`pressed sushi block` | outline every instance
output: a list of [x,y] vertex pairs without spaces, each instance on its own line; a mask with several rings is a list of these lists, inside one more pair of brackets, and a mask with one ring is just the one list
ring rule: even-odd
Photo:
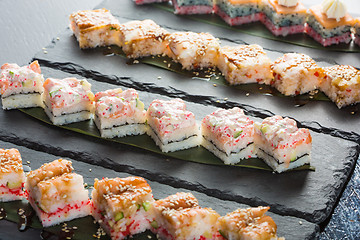
[[213,0],[199,0],[195,1],[191,0],[172,0],[173,5],[175,9],[175,14],[211,14],[213,10]]
[[277,226],[271,217],[264,214],[271,208],[267,207],[257,207],[255,208],[239,209],[224,216],[219,218],[217,224],[217,228],[219,233],[216,239],[219,240],[240,240],[244,239],[259,240],[270,240],[285,239],[281,238],[278,238],[276,234],[277,230]]
[[127,135],[137,135],[146,133],[147,128],[146,121],[146,112],[144,109],[144,105],[139,99],[138,92],[134,89],[128,89],[124,91],[119,88],[117,89],[113,89],[101,92],[95,94],[95,121],[96,125],[100,131],[102,137],[106,138],[121,137]]
[[232,26],[236,25],[240,25],[252,22],[259,21],[263,18],[263,14],[261,11],[260,0],[214,0],[214,12],[218,15],[227,23]]
[[181,32],[176,32],[169,35],[166,39],[168,45],[167,48],[166,54],[176,62],[182,63],[182,67],[188,70],[202,68],[215,67],[217,62],[218,52],[220,47],[219,40],[208,33]]
[[2,65],[1,70],[0,81],[1,93],[2,105],[3,109],[27,108],[34,107],[43,107],[41,96],[44,90],[43,85],[44,79],[41,74],[41,70],[39,65],[37,61],[34,61],[28,66],[19,67],[17,64],[7,64]]
[[260,123],[254,123],[255,131],[254,139],[257,157],[262,159],[275,171],[279,173],[310,163],[312,143],[312,138],[308,129],[302,128],[298,129],[296,122],[292,119],[286,118],[282,118],[280,115],[266,118]]
[[274,86],[278,91],[287,96],[292,95],[297,95],[309,92],[318,88],[321,83],[323,79],[324,75],[322,68],[318,66],[314,60],[308,56],[304,54],[292,53],[287,53],[277,59],[271,66],[271,68],[273,71],[274,78],[270,85]]
[[131,21],[124,24],[120,25],[119,31],[120,45],[122,49],[127,56],[131,58],[137,58],[152,55],[162,55],[165,51],[166,45],[164,41],[165,37],[169,34],[168,31],[162,28],[153,21],[148,19],[141,21]]
[[286,36],[290,34],[303,33],[304,31],[307,14],[307,10],[301,2],[297,0],[262,0],[262,5],[264,16],[262,23],[276,36]]
[[323,68],[325,73],[324,81],[321,85],[321,90],[340,108],[355,103],[360,102],[360,71],[351,66],[343,65],[337,65],[335,66],[327,67]]
[[354,38],[355,36],[354,41],[355,43],[360,46],[360,17],[356,19],[355,18],[354,31]]
[[111,14],[109,10],[105,9],[98,9],[96,10],[89,10],[79,11],[74,13],[70,15],[70,26],[73,32],[79,43],[80,48],[93,48],[101,46],[118,45],[119,43],[119,28],[120,24],[118,20]]
[[219,109],[203,118],[201,127],[203,139],[201,145],[210,151],[219,158],[224,161],[225,164],[235,164],[246,158],[255,157],[254,138],[254,122],[248,118],[240,108],[236,107],[228,110]]
[[217,65],[218,67],[224,75],[227,81],[232,85],[251,83],[264,83],[269,85],[273,78],[273,73],[271,69],[271,61],[261,46],[255,44],[253,45],[240,45],[235,47],[231,47],[227,46],[220,48],[219,53],[218,63]]
[[147,111],[148,134],[160,148],[164,152],[170,152],[195,147],[201,144],[201,136],[199,128],[196,122],[194,114],[191,112],[186,110],[186,106],[183,100],[177,98],[168,101],[155,99],[150,105]]
[[110,236],[112,240],[120,240],[145,231],[145,230],[150,229],[150,224],[153,220],[153,218],[149,213],[154,202],[151,189],[148,183],[142,177],[128,177],[126,178],[115,178],[111,179],[105,178],[101,180],[95,180],[94,188],[92,192],[93,209],[92,214],[93,216]]
[[25,175],[23,170],[22,161],[21,155],[17,149],[0,149],[0,202],[3,202],[23,199],[24,193],[22,189],[24,185],[25,179]]
[[155,3],[168,2],[171,0],[134,0],[134,2],[138,5],[146,4]]
[[174,240],[178,239],[185,240],[198,240],[215,239],[217,231],[215,224],[220,215],[210,208],[201,208],[198,204],[197,199],[190,193],[185,193],[181,192],[167,197],[167,198],[156,201],[153,205],[152,209],[155,219],[151,224],[153,232],[159,236],[159,239],[168,240]]
[[348,43],[352,40],[351,33],[351,29],[354,23],[354,19],[346,12],[346,8],[342,1],[336,0],[324,0],[322,5],[318,5],[314,6],[309,9],[309,17],[308,17],[305,29],[306,33],[318,42],[324,46],[342,43]]
[[91,118],[94,110],[94,95],[91,91],[91,85],[86,79],[80,80],[75,78],[71,78],[59,79],[48,78],[44,83],[44,90],[43,99],[45,107],[44,108],[46,113],[52,122],[56,125],[61,125],[87,120]]
[[62,222],[86,216],[91,214],[91,204],[88,195],[88,191],[84,189],[84,184],[82,176],[72,172],[73,168],[71,162],[63,159],[59,159],[44,165],[28,174],[25,186],[28,196],[28,200],[38,216],[43,226],[46,227],[58,224]]

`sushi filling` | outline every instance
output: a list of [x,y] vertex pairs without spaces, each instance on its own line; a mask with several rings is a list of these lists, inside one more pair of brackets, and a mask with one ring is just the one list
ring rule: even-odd
[[214,12],[218,15],[226,22],[231,26],[236,25],[246,24],[247,23],[259,21],[262,19],[264,14],[261,12],[257,4],[245,4],[237,6],[232,4],[225,0],[220,0],[215,3],[214,8]]
[[12,94],[5,97],[2,97],[2,101],[3,109],[26,108],[35,107],[43,107],[43,105],[41,97],[41,93],[37,92],[35,92],[29,93],[31,92],[27,93]]
[[[261,151],[265,154],[270,157],[277,162],[278,165],[285,164],[285,162],[280,162],[279,159],[276,158],[272,155],[260,148],[257,149]],[[310,156],[309,153],[306,153],[302,155],[297,157],[293,160],[292,159],[290,163],[293,163],[303,158],[303,157]]]
[[195,0],[191,1],[183,0],[172,0],[173,4],[175,8],[175,14],[211,14],[213,10],[212,1],[210,0]]
[[214,146],[216,149],[225,154],[228,156],[235,154],[238,154],[253,144],[255,143],[253,142],[249,143],[245,146],[247,147],[242,148],[236,152],[232,151],[231,150],[230,154],[227,153],[223,150],[218,147],[212,140],[206,139],[206,138],[203,134],[203,138]]
[[351,33],[349,32],[345,32],[341,35],[338,35],[331,37],[324,38],[321,34],[322,33],[317,32],[311,25],[307,24],[305,26],[305,32],[315,40],[324,46],[329,46],[335,44],[344,43],[348,44],[352,40]]

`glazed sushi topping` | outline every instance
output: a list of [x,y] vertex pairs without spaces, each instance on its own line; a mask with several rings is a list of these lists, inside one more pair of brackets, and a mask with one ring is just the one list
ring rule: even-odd
[[27,180],[29,185],[29,187],[33,188],[34,187],[41,181],[45,180],[50,179],[56,176],[59,176],[65,173],[70,173],[73,171],[72,162],[67,160],[62,159],[58,159],[50,163],[47,163],[41,166],[40,168],[30,172],[27,176]]
[[[37,89],[41,87],[43,80],[40,67],[37,61],[35,61],[28,66],[19,67],[17,64],[4,64],[1,68],[0,84],[1,90],[1,94],[4,96],[9,95],[13,92],[28,92],[32,89]],[[23,89],[22,91],[19,89]]]
[[86,29],[93,27],[111,24],[118,25],[118,21],[117,19],[113,17],[109,10],[103,9],[96,9],[98,10],[84,11],[79,11],[70,15],[70,18],[74,18],[74,20],[79,29],[83,30]]
[[346,6],[342,0],[324,0],[321,5],[322,7],[322,12],[326,14],[328,18],[332,18],[338,20],[336,21],[340,21],[341,18],[345,17],[347,13],[347,9]]
[[240,63],[247,60],[249,60],[249,58],[253,58],[255,59],[263,56],[266,55],[266,54],[261,46],[254,44],[252,45],[241,45],[234,48],[229,47],[231,48],[226,47],[222,49],[222,50],[228,59],[228,61],[233,63],[236,65],[242,64]]
[[287,148],[291,148],[303,143],[311,143],[312,140],[308,129],[298,129],[295,121],[289,118],[283,118],[280,116],[272,116],[274,117],[269,117],[263,120],[261,124],[255,122],[255,128],[257,128],[261,133],[266,140],[271,143],[274,148],[281,148],[279,149]]
[[285,54],[274,62],[271,67],[274,71],[275,67],[280,69],[284,72],[295,70],[300,69],[298,68],[310,70],[311,69],[318,68],[317,64],[316,63],[312,58],[307,55],[303,54],[292,53],[288,53],[286,54]]
[[17,149],[11,148],[13,149],[0,149],[0,180],[1,178],[1,173],[6,173],[17,172],[15,173],[23,172],[22,161],[21,155]]
[[162,132],[166,133],[170,133],[178,129],[187,127],[192,126],[196,123],[194,114],[191,112],[186,110],[185,104],[183,100],[176,98],[178,99],[173,99],[169,101],[159,100],[154,100],[150,105],[148,112],[151,117],[158,119],[159,127]]
[[44,84],[44,88],[46,88],[48,93],[49,93],[49,97],[52,107],[60,108],[65,107],[75,106],[79,103],[83,101],[93,101],[94,96],[90,89],[92,85],[85,80],[79,80],[75,78],[56,79],[48,78]]
[[238,239],[273,239],[272,237],[276,236],[277,227],[273,219],[265,214],[270,208],[268,207],[259,207],[255,208],[239,209],[222,217],[219,218],[219,225],[221,233],[227,237],[232,233],[238,235]]
[[148,20],[138,21],[132,21],[127,23],[120,26],[120,31],[124,34],[125,38],[124,40],[124,44],[128,44],[133,43],[131,42],[135,40],[137,41],[145,39],[157,39],[161,41],[166,36],[168,35],[168,32],[155,23],[154,21],[147,19]]
[[324,68],[324,69],[326,75],[331,77],[332,79],[331,85],[336,87],[341,90],[345,90],[347,88],[351,85],[358,85],[360,89],[360,71],[351,66],[345,65],[335,65],[337,66],[328,67]]
[[286,7],[293,7],[297,5],[299,1],[297,0],[278,0],[278,4],[279,4]]
[[223,109],[219,109],[211,114],[207,116],[203,119],[203,123],[206,123],[213,133],[219,136],[220,141],[228,142],[229,145],[235,144],[242,138],[249,134],[246,130],[244,133],[244,129],[248,128],[248,127],[253,125],[253,121],[248,118],[240,108],[235,107],[235,108],[227,110]]
[[125,116],[129,118],[134,116],[138,116],[141,118],[145,117],[144,105],[139,99],[137,91],[134,89],[128,89],[122,92],[122,89],[114,89],[112,90],[108,90],[104,92],[100,92],[95,95],[96,113],[100,116],[107,118],[116,118],[121,116]]

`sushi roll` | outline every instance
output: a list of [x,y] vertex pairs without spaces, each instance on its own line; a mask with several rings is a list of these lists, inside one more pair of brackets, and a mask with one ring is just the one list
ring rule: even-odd
[[169,35],[166,39],[168,45],[167,49],[166,54],[176,62],[179,62],[183,68],[189,70],[203,68],[207,68],[216,66],[219,48],[220,48],[219,40],[208,33],[181,32],[176,32]]
[[52,122],[56,125],[61,125],[87,120],[91,118],[94,110],[94,95],[91,91],[91,85],[86,79],[80,80],[73,78],[58,79],[48,78],[44,83],[44,92],[43,96],[44,108],[46,113]]
[[254,138],[254,122],[248,118],[240,108],[236,107],[228,110],[219,109],[203,118],[201,127],[203,139],[201,145],[207,149],[222,160],[223,160],[225,164],[235,164],[246,158],[255,157]]
[[144,105],[139,99],[137,91],[134,89],[128,89],[123,91],[119,88],[97,93],[95,96],[95,118],[94,118],[96,125],[100,131],[102,137],[107,138],[120,137],[128,135],[137,135],[146,133],[147,128],[146,121],[146,112],[144,109]]
[[120,45],[124,53],[130,58],[136,58],[148,56],[153,55],[162,55],[165,51],[166,45],[164,41],[165,37],[169,34],[168,31],[162,28],[153,21],[148,19],[141,21],[131,21],[124,24],[120,25],[119,32]]
[[271,61],[261,46],[255,44],[253,45],[240,45],[235,47],[231,47],[227,46],[220,48],[218,62],[217,66],[223,74],[230,85],[244,84],[251,83],[264,83],[269,85],[273,78],[273,74],[271,68]]
[[308,56],[304,54],[292,53],[288,53],[280,57],[270,66],[273,71],[274,78],[270,84],[275,87],[278,91],[287,96],[303,94],[314,90],[318,88],[323,79],[324,75],[322,68],[318,66],[314,60]]
[[213,210],[209,208],[203,208],[199,207],[197,199],[190,193],[184,193],[182,192],[154,202],[152,209],[155,219],[151,224],[153,233],[157,234],[159,239],[166,240],[174,240],[178,239],[185,240],[198,240],[215,239],[216,233],[217,233],[215,225],[217,220],[220,216]]
[[213,0],[199,0],[195,1],[191,0],[172,0],[173,5],[175,9],[175,14],[182,14],[186,15],[195,14],[211,14],[213,10]]
[[0,202],[4,202],[16,200],[20,200],[24,198],[24,193],[22,189],[24,185],[25,179],[25,175],[23,170],[22,161],[21,155],[17,149],[0,149]]
[[277,227],[273,219],[265,214],[270,208],[268,207],[257,207],[255,208],[239,209],[224,216],[219,218],[217,224],[217,228],[219,233],[216,239],[219,240],[237,240],[246,239],[257,240],[261,240],[265,239],[270,240],[285,239],[281,238],[278,238],[276,234],[277,230]]
[[58,224],[65,221],[69,221],[73,219],[83,217],[91,214],[91,204],[88,195],[88,190],[84,190],[84,184],[82,176],[72,172],[73,168],[71,162],[63,159],[59,159],[50,163],[45,164],[38,169],[30,172],[27,177],[25,188],[27,192],[29,202],[37,214],[43,226],[46,227]]
[[305,24],[307,16],[307,10],[303,4],[298,0],[262,0],[262,5],[264,16],[261,21],[275,36],[286,36],[292,34],[303,33],[305,28]]
[[201,142],[201,137],[199,128],[196,122],[194,114],[191,112],[186,110],[186,106],[183,100],[177,98],[168,101],[162,100],[154,100],[150,105],[147,111],[147,122],[149,126],[147,133],[155,142],[163,152],[171,152],[198,146]]
[[336,104],[338,108],[341,108],[348,105],[360,102],[360,71],[351,66],[343,65],[335,65],[337,66],[324,67],[325,77],[320,89]]
[[110,236],[112,240],[120,240],[145,231],[145,230],[150,229],[150,224],[153,220],[153,217],[149,213],[154,202],[151,189],[148,183],[141,177],[129,177],[125,178],[115,178],[111,179],[105,178],[101,180],[95,180],[94,188],[92,192],[93,210],[92,215]]
[[119,45],[119,28],[120,24],[118,20],[111,14],[109,10],[105,9],[98,9],[96,10],[91,10],[79,11],[72,14],[69,16],[71,30],[72,30],[79,43],[80,48],[84,49],[89,48],[93,48],[103,46],[115,45]]
[[298,129],[296,122],[292,119],[286,118],[282,118],[280,115],[266,118],[260,123],[254,123],[255,131],[254,139],[257,157],[263,159],[274,171],[279,173],[308,164],[310,164],[312,143],[312,139],[309,130],[304,128]]
[[1,90],[2,108],[5,109],[28,108],[33,107],[43,107],[41,96],[44,90],[43,85],[44,79],[41,74],[41,70],[38,61],[34,61],[28,66],[19,67],[17,64],[9,64],[7,63],[1,66],[0,84]]
[[214,12],[224,20],[228,24],[231,26],[244,24],[259,21],[263,18],[263,12],[262,14],[260,3],[259,5],[260,0],[214,0]]
[[344,43],[348,44],[352,39],[351,33],[351,29],[354,23],[353,19],[346,11],[346,7],[341,0],[324,0],[322,4],[314,6],[309,9],[309,16],[305,28],[305,32],[315,40],[325,47],[335,44]]
[[157,3],[168,2],[171,0],[134,0],[135,4],[139,5],[146,4]]
[[359,47],[360,45],[360,17],[355,20],[354,29],[354,43],[358,45]]

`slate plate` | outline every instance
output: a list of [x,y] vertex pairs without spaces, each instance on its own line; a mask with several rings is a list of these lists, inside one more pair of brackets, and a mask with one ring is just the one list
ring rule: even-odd
[[[294,217],[290,217],[282,216],[269,212],[269,215],[274,219],[278,226],[278,236],[282,236],[288,239],[312,239],[319,235],[319,228],[316,224]],[[129,174],[119,172],[99,166],[96,166],[70,159],[72,161],[75,172],[84,176],[84,183],[93,184],[94,178],[111,177],[127,177]],[[4,148],[18,148],[21,154],[24,163],[34,169],[39,167],[45,163],[56,159],[62,156],[49,154],[39,151],[35,151],[28,148],[19,146],[11,143],[0,141],[0,145]],[[200,206],[210,207],[217,211],[220,215],[224,215],[229,212],[233,211],[238,208],[245,208],[250,207],[245,205],[230,201],[220,201],[220,200],[195,191],[190,191],[198,198]],[[92,224],[91,217],[85,218],[68,222],[68,226],[76,226],[79,228],[74,231],[73,239],[92,239],[93,234],[96,234],[97,226]],[[178,192],[189,192],[189,190],[180,188],[176,188],[155,182],[151,181],[148,181],[153,191],[154,197],[158,199],[163,198],[171,194]],[[17,227],[4,221],[0,221],[0,239],[2,239],[2,234],[6,236],[6,232],[9,231],[8,227],[13,229]],[[18,238],[22,238],[24,234],[31,239],[38,239],[41,232],[31,229],[21,234],[17,234]],[[60,235],[60,229],[52,227],[54,228],[45,228],[44,230]],[[133,239],[146,239],[139,236]],[[0,206],[9,206],[0,202]],[[30,161],[30,164],[26,164],[26,161]],[[86,238],[85,237],[84,232],[88,234]],[[156,239],[154,235],[152,235],[152,239]],[[86,223],[86,225],[81,225],[81,223]],[[6,229],[6,231],[1,231]],[[101,238],[105,239],[109,238]]]
[[[0,111],[0,124],[8,128],[2,129],[0,139],[13,142],[36,149],[69,157],[82,161],[145,177],[151,180],[176,187],[181,187],[200,192],[221,199],[245,203],[252,206],[269,205],[274,212],[284,215],[289,215],[303,218],[316,223],[321,223],[328,217],[345,182],[358,156],[358,144],[344,139],[326,134],[311,132],[314,140],[313,151],[313,163],[316,168],[316,172],[306,171],[278,174],[248,169],[242,169],[226,166],[212,166],[181,161],[174,159],[168,159],[160,155],[150,153],[146,151],[85,136],[47,125],[18,111]],[[189,110],[194,112],[199,120],[216,109],[214,106],[188,102],[187,105]],[[167,98],[153,93],[140,91],[139,96],[147,106],[154,98]],[[115,85],[90,80],[94,92],[116,87]],[[72,75],[43,67],[44,76],[49,76],[62,78]],[[260,116],[252,119],[259,121],[262,113],[253,108],[253,115],[259,114]]]

